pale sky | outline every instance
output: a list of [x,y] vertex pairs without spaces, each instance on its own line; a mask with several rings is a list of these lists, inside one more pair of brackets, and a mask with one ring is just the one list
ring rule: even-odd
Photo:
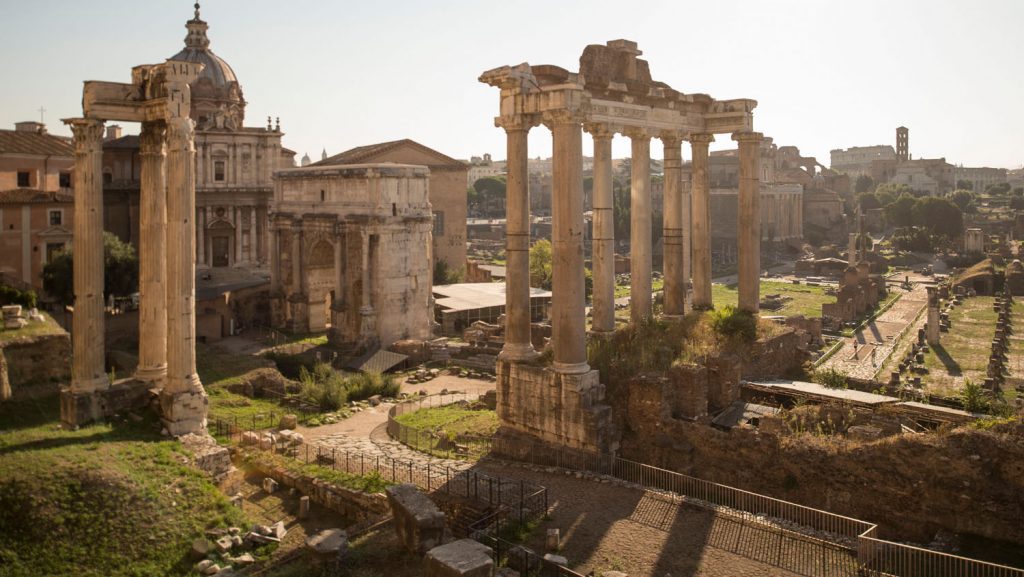
[[[654,78],[686,93],[703,92],[720,99],[755,98],[755,129],[828,165],[830,149],[894,143],[896,126],[910,127],[910,153],[915,157],[944,157],[953,164],[1018,168],[1024,163],[1024,75],[1019,58],[1024,54],[1024,2],[1017,0],[713,0],[585,0],[358,0],[205,0],[201,16],[210,24],[211,49],[234,68],[247,100],[246,125],[263,127],[267,114],[281,118],[284,146],[318,159],[323,148],[331,155],[355,146],[408,137],[459,159],[490,152],[497,160],[505,157],[504,133],[493,126],[499,91],[476,81],[481,72],[509,63],[554,64],[575,71],[584,46],[623,37],[638,42]],[[188,0],[0,0],[0,87],[0,128],[13,128],[14,121],[38,119],[41,106],[51,133],[69,134],[58,119],[81,115],[81,82],[88,79],[128,82],[133,65],[160,62],[181,50],[193,4]],[[541,127],[530,133],[530,157],[550,155],[550,133]],[[616,137],[614,156],[629,156],[629,140]],[[712,149],[733,147],[723,135]],[[661,156],[657,140],[651,153]]]

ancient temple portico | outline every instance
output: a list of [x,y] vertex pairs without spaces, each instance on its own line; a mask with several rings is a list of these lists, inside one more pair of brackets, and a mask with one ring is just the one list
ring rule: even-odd
[[[163,64],[133,67],[131,84],[92,81],[84,83],[83,118],[64,120],[73,130],[76,153],[75,176],[76,181],[74,246],[75,250],[72,383],[61,394],[61,419],[66,425],[77,426],[147,402],[149,389],[159,389],[163,423],[170,434],[175,435],[205,431],[208,400],[196,372],[194,307],[195,285],[195,166],[194,123],[190,118],[190,86],[204,65],[170,60]],[[139,364],[135,378],[111,384],[105,372],[102,165],[102,138],[105,120],[142,122],[142,162],[140,242],[140,325]]]
[[[693,307],[711,307],[708,145],[716,134],[729,134],[740,143],[742,174],[739,240],[747,253],[739,269],[740,308],[756,314],[758,306],[760,219],[758,196],[761,134],[753,132],[753,99],[719,101],[703,94],[684,94],[654,80],[634,41],[618,40],[585,48],[578,73],[555,66],[522,64],[497,68],[481,74],[480,81],[500,89],[500,112],[494,123],[505,130],[508,138],[506,342],[498,364],[499,413],[506,427],[581,449],[607,450],[603,428],[607,418],[599,376],[587,364],[582,232],[582,131],[588,132],[594,140],[593,331],[601,334],[614,330],[614,279],[611,174],[611,143],[616,133],[630,138],[632,150],[631,225],[631,321],[642,322],[653,314],[651,282],[652,260],[651,232],[650,139],[661,138],[665,151],[665,316],[679,319],[685,312],[688,260],[685,225],[687,212],[692,213]],[[542,123],[553,136],[552,244],[553,248],[552,333],[553,363],[550,370],[523,363],[536,355],[530,340],[528,279],[529,199],[526,184],[527,132]],[[692,205],[688,212],[683,205],[681,147],[683,140],[691,142],[693,157]],[[556,417],[537,403],[563,407]]]

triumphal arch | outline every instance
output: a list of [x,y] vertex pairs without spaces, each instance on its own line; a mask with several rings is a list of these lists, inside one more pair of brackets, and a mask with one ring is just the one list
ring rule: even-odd
[[[148,390],[158,390],[163,422],[172,436],[205,431],[208,400],[196,371],[194,302],[195,292],[195,164],[194,123],[190,116],[190,85],[204,68],[201,63],[169,60],[162,64],[134,66],[131,83],[87,81],[83,91],[83,117],[64,120],[73,130],[75,151],[74,292],[72,382],[61,394],[61,415],[63,423],[74,426],[128,409],[148,399]],[[140,311],[139,364],[134,378],[112,384],[105,371],[103,210],[102,147],[105,121],[141,122],[141,176],[139,264],[140,268]]]
[[[665,263],[664,314],[672,318],[684,315],[686,295],[683,204],[681,146],[684,140],[691,144],[693,160],[691,192],[693,307],[711,308],[711,275],[708,149],[716,134],[729,134],[739,143],[740,171],[738,230],[740,308],[756,314],[758,306],[760,219],[758,199],[761,134],[753,131],[754,99],[716,100],[705,94],[684,94],[653,78],[634,41],[616,40],[584,48],[578,73],[553,65],[507,65],[483,73],[478,80],[500,89],[500,113],[494,121],[507,134],[507,276],[505,345],[498,364],[498,411],[506,428],[579,449],[605,451],[614,449],[607,427],[610,417],[598,375],[587,363],[584,289],[582,131],[594,138],[593,225],[593,331],[606,334],[614,329],[614,257],[611,143],[617,133],[632,139],[631,212],[631,318],[638,323],[652,315],[652,256],[651,243],[650,140],[659,137],[664,145],[664,225]],[[542,123],[553,133],[552,243],[553,247],[552,366],[548,368],[530,363],[537,356],[530,339],[528,248],[530,237],[527,134]]]

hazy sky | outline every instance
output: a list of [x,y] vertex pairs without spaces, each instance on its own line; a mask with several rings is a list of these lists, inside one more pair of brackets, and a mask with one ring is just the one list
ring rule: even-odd
[[[943,157],[955,164],[1017,168],[1024,164],[1024,75],[1019,58],[1024,54],[1024,2],[1017,0],[808,0],[734,1],[549,0],[543,1],[441,0],[404,1],[250,0],[205,0],[201,14],[210,26],[211,49],[234,68],[248,102],[246,125],[263,126],[267,115],[280,116],[285,146],[318,159],[322,148],[333,154],[355,146],[408,137],[460,159],[488,152],[504,159],[504,133],[493,126],[499,91],[476,81],[479,73],[508,63],[555,64],[575,71],[584,45],[620,38],[637,40],[654,77],[683,92],[702,92],[721,99],[744,97],[758,100],[754,126],[781,145],[795,145],[827,166],[831,148],[894,143],[897,125],[910,127],[910,150],[913,157]],[[0,127],[9,128],[18,120],[38,119],[41,105],[52,133],[70,134],[57,119],[80,115],[81,81],[91,79],[128,82],[132,65],[161,62],[181,49],[192,7],[188,0],[0,0],[0,79]],[[550,132],[538,127],[530,135],[530,156],[550,154]],[[615,157],[629,155],[629,139],[615,138]],[[712,149],[733,146],[725,136]],[[660,158],[657,140],[651,153]]]

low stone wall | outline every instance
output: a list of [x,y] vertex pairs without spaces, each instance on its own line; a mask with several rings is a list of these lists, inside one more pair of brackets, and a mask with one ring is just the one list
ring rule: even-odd
[[312,502],[350,518],[362,521],[376,515],[388,514],[390,510],[387,498],[384,494],[370,494],[335,485],[308,475],[299,474],[280,467],[270,467],[257,462],[252,462],[247,465],[254,467],[261,473],[277,481],[281,486],[294,489],[300,493],[309,496]]
[[17,396],[18,389],[27,386],[50,383],[66,383],[70,381],[71,373],[71,347],[70,338],[67,333],[15,339],[0,349],[0,355],[4,355],[6,362],[6,376],[13,393]]
[[811,358],[807,346],[807,335],[806,331],[787,330],[781,334],[768,339],[761,339],[753,343],[742,364],[742,377],[749,379],[776,377],[781,377],[801,368],[804,362]]
[[125,379],[115,383],[109,388],[89,393],[75,393],[66,388],[61,390],[60,396],[61,408],[61,418],[64,425],[71,427],[76,427],[115,415],[120,415],[145,409],[155,399],[155,395],[150,391],[151,383],[129,379]]
[[573,449],[602,453],[613,452],[618,446],[612,423],[611,407],[604,402],[605,387],[601,384],[598,371],[594,370],[581,374],[560,374],[546,367],[521,363],[511,363],[499,360],[497,364],[497,412],[505,428],[533,436],[543,441],[563,445]]

